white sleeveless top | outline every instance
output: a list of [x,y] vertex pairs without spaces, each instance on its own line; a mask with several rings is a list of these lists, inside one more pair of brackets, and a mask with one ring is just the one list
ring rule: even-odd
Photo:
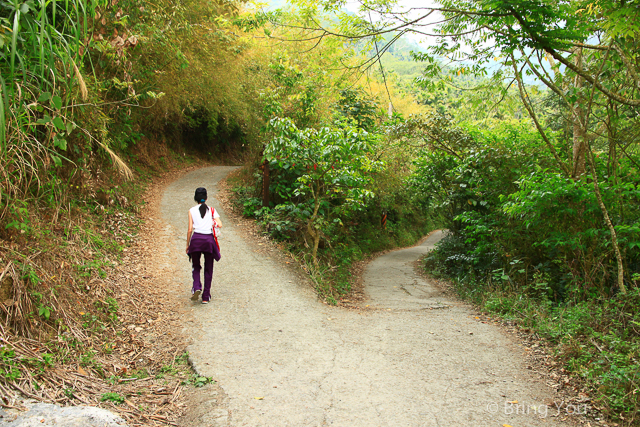
[[[208,212],[205,213],[204,218],[201,215],[199,209],[200,205],[196,205],[189,210],[193,223],[193,232],[201,234],[213,234],[213,218],[220,218],[220,215],[210,206]],[[213,211],[213,217],[211,216]]]

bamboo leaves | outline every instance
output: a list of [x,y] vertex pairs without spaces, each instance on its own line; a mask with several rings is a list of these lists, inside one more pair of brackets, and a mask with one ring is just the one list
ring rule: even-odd
[[41,182],[41,178],[51,165],[61,166],[63,159],[75,167],[77,157],[86,159],[90,156],[94,146],[103,148],[126,177],[131,177],[131,171],[106,143],[106,130],[99,140],[93,135],[101,133],[106,125],[105,114],[98,115],[101,119],[90,131],[83,129],[83,133],[73,131],[86,119],[87,110],[77,109],[74,99],[81,98],[84,103],[88,101],[89,91],[82,75],[83,57],[90,49],[87,22],[88,14],[94,14],[97,3],[89,0],[27,0],[0,0],[0,55],[7,60],[0,64],[0,162],[3,166],[0,172],[0,194],[2,205],[0,216],[5,212],[10,199],[27,196],[29,186],[35,186],[36,192]]

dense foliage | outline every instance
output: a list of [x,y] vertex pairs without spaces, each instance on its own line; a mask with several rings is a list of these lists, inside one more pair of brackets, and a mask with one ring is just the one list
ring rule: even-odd
[[350,292],[352,283],[349,279],[349,269],[352,263],[375,251],[413,243],[433,227],[433,223],[421,213],[419,205],[403,182],[409,172],[405,156],[410,151],[393,143],[384,130],[390,125],[376,102],[361,91],[342,90],[338,102],[333,105],[331,115],[318,127],[299,128],[290,118],[272,118],[266,131],[269,138],[263,151],[261,171],[256,173],[257,181],[253,185],[246,182],[236,188],[245,215],[257,218],[273,238],[289,243],[289,248],[294,254],[298,254],[315,281],[320,294],[330,302],[335,302]]
[[559,168],[537,131],[529,124],[500,124],[484,130],[457,127],[441,117],[402,125],[396,131],[406,135],[408,130],[428,147],[415,160],[415,169],[410,183],[426,207],[438,215],[449,233],[426,261],[428,272],[454,279],[460,293],[492,312],[520,320],[524,326],[533,327],[555,344],[572,371],[582,376],[598,391],[597,398],[610,412],[632,421],[639,403],[633,392],[639,385],[640,336],[637,326],[637,298],[640,273],[640,210],[640,183],[632,162],[627,159],[618,159],[622,177],[612,177],[602,163],[596,173],[602,200],[609,209],[625,262],[627,295],[622,294],[617,286],[617,262],[590,175],[577,180],[567,177]]
[[[299,130],[289,119],[273,119],[270,126],[275,138],[264,148],[265,161],[282,170],[292,169],[290,173],[297,177],[290,193],[281,191],[279,196],[288,201],[298,198],[300,200],[309,199],[309,209],[299,209],[305,204],[279,205],[282,209],[296,210],[307,220],[306,230],[313,240],[312,259],[317,263],[316,259],[319,242],[330,219],[337,213],[361,209],[374,194],[369,189],[372,179],[372,173],[381,166],[381,162],[372,160],[373,154],[371,137],[362,129],[346,126],[336,128],[323,127],[318,130],[310,128]],[[341,222],[337,217],[333,222]]]

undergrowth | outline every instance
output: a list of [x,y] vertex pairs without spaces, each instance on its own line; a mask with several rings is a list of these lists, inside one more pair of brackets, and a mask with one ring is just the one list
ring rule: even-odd
[[[284,243],[286,249],[300,264],[309,275],[316,288],[319,297],[331,304],[336,304],[351,293],[354,278],[351,270],[354,263],[362,260],[375,253],[414,244],[435,227],[434,222],[426,218],[409,202],[407,194],[400,191],[382,201],[380,197],[375,199],[362,211],[343,216],[325,226],[318,250],[318,262],[314,263],[311,253],[312,243],[309,235],[305,232],[308,215],[302,212],[305,208],[303,203],[294,206],[284,203],[262,208],[262,200],[257,197],[260,193],[260,181],[256,186],[255,177],[251,177],[250,169],[246,168],[243,173],[229,178],[233,204],[236,211],[256,220],[265,235],[276,241]],[[387,217],[385,227],[381,222],[381,203],[387,203]]]
[[[20,407],[19,395],[53,403],[108,405],[119,407],[124,401],[137,402],[149,393],[148,387],[154,383],[140,383],[135,381],[152,377],[157,385],[177,383],[186,386],[202,386],[212,380],[194,376],[183,352],[161,340],[156,342],[157,348],[149,349],[139,332],[158,320],[158,312],[140,300],[136,288],[144,278],[138,276],[133,244],[143,223],[138,214],[144,206],[143,193],[155,174],[155,166],[137,169],[138,179],[124,182],[117,173],[105,175],[92,186],[69,187],[59,190],[69,202],[60,205],[36,192],[29,198],[14,202],[25,207],[5,215],[0,224],[0,337],[0,406]],[[168,422],[176,413],[165,414],[166,407],[149,419],[149,400],[147,396],[147,403],[140,401],[137,412],[122,415],[137,422]],[[174,165],[187,165],[194,159],[169,153]],[[140,358],[144,351],[154,356]]]
[[449,279],[458,295],[476,304],[483,310],[514,322],[522,328],[531,330],[550,343],[553,350],[569,372],[582,379],[591,391],[591,397],[595,407],[625,425],[632,426],[639,425],[640,401],[640,289],[636,285],[625,295],[619,293],[611,297],[596,296],[586,300],[568,297],[561,301],[553,301],[553,288],[543,276],[536,277],[526,289],[519,290],[511,286],[503,270],[497,269],[489,280],[482,280],[470,274],[449,275],[446,265],[447,260],[451,261],[451,243],[444,242],[444,247],[431,253],[425,260],[425,269],[431,274]]

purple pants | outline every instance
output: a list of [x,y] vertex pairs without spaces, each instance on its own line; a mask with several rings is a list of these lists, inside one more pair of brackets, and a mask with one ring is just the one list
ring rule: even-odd
[[[206,234],[194,233],[191,238],[189,249],[189,254],[192,258],[193,291],[199,290],[203,290],[202,301],[208,301],[212,298],[210,293],[212,280],[214,259],[220,261],[220,252],[212,234]],[[204,287],[203,289],[200,277],[200,272],[202,268],[200,260],[202,253],[204,256]]]
[[[213,253],[205,252],[191,252],[192,260],[193,291],[199,290],[203,290],[202,297],[202,301],[209,301],[211,298],[210,288],[211,289],[213,270],[214,258]],[[202,253],[204,256],[204,290],[202,287],[200,276],[201,266],[200,257]]]

